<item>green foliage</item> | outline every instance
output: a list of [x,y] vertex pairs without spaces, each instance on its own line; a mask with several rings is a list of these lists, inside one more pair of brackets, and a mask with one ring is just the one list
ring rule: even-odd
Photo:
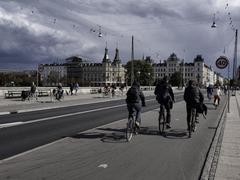
[[[135,60],[133,61],[134,71],[134,80],[137,80],[143,86],[148,86],[153,84],[153,69],[151,65],[147,62],[143,60]],[[125,67],[127,70],[126,76],[126,80],[128,85],[131,85],[131,72],[132,62],[130,61],[129,60]]]
[[181,72],[177,71],[179,72],[176,72],[170,77],[169,82],[172,86],[176,86],[180,87],[182,79],[182,77],[181,79],[182,75]]
[[217,80],[215,84],[215,86],[222,86],[221,82],[218,80]]
[[0,73],[0,86],[30,86],[32,82],[36,82],[36,74],[32,75],[31,75],[24,73],[20,73],[12,72],[10,73]]
[[56,85],[57,84],[59,80],[59,76],[58,72],[54,71],[50,71],[50,73],[49,73],[47,81],[51,83],[49,84]]

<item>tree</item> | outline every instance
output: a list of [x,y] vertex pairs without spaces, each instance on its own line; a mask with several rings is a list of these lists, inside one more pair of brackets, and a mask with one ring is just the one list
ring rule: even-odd
[[176,86],[180,87],[181,81],[182,80],[181,77],[181,73],[182,72],[178,71],[174,73],[173,74],[170,78],[169,82],[172,86]]
[[[152,85],[153,83],[153,69],[150,63],[147,62],[143,60],[135,60],[133,61],[134,71],[134,80],[135,80],[139,81],[141,85],[145,86]],[[131,72],[132,62],[130,61],[129,60],[125,67],[127,70],[126,77],[128,86],[129,85],[131,84]]]
[[59,77],[58,72],[54,71],[50,71],[49,75],[48,76],[48,80],[51,85],[54,85],[52,84],[56,85],[59,79],[58,80]]

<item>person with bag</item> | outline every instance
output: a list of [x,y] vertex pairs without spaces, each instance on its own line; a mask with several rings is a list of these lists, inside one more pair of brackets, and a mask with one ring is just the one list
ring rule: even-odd
[[201,104],[199,103],[203,103],[204,99],[204,97],[202,93],[194,80],[189,80],[188,85],[185,90],[184,93],[184,99],[186,103],[187,119],[187,127],[189,131],[190,126],[190,122],[192,114],[192,108],[196,113],[196,122],[198,122],[197,117],[198,119],[197,107]]
[[166,118],[166,128],[171,128],[170,124],[171,120],[171,110],[173,107],[173,102],[175,102],[174,95],[172,88],[168,83],[167,81],[167,77],[164,77],[163,79],[158,82],[155,88],[154,94],[156,95],[156,99],[160,105],[161,104],[164,105],[165,108],[167,113]]
[[132,115],[136,110],[136,126],[139,130],[140,127],[141,121],[141,107],[142,107],[146,106],[145,101],[145,97],[143,93],[140,88],[140,84],[138,82],[134,81],[132,85],[127,92],[127,96],[126,101],[129,114],[130,115]]
[[222,94],[220,89],[219,86],[215,86],[213,90],[214,100],[214,104],[216,109],[217,107],[220,103],[220,97]]

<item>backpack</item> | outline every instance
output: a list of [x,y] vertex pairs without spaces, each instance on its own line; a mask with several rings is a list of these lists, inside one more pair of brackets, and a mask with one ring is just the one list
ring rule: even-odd
[[161,86],[158,88],[158,92],[156,98],[156,100],[159,101],[157,102],[161,104],[164,103],[169,103],[170,100],[171,102],[171,97],[169,91],[168,86]]
[[127,100],[126,98],[127,103],[134,103],[139,102],[140,94],[137,88],[136,87],[132,87],[128,90],[127,95]]

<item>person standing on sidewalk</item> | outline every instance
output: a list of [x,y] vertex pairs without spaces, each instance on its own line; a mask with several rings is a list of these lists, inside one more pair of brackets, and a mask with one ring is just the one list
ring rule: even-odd
[[165,76],[163,79],[158,82],[155,88],[154,94],[156,95],[156,100],[157,100],[159,104],[163,104],[165,108],[167,113],[166,118],[166,128],[171,128],[170,124],[171,120],[171,110],[173,107],[173,102],[175,102],[174,95],[172,88],[168,83],[167,81],[167,77]]
[[36,98],[37,101],[36,87],[35,83],[33,82],[32,82],[30,90],[30,94],[29,95],[30,97],[28,98]]
[[[198,86],[197,86],[195,81],[191,80],[189,80],[188,85],[185,90],[184,93],[184,99],[186,103],[187,119],[187,127],[188,131],[190,127],[190,122],[193,110],[195,112],[196,112],[198,104],[203,102],[204,98],[204,97]],[[198,123],[197,117],[198,119],[198,114],[196,114],[196,120]]]

